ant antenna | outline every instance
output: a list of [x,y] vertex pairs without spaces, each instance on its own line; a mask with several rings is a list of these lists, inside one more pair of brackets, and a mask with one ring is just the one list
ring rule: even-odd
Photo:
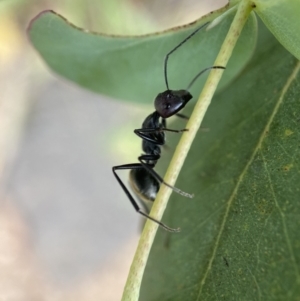
[[212,69],[226,69],[225,67],[221,66],[210,66],[212,67],[208,67],[199,72],[193,79],[190,83],[186,89],[186,91],[188,91],[198,78],[205,72]]
[[[193,32],[188,36],[180,43],[167,54],[164,61],[164,73],[165,81],[167,89],[168,91],[169,89],[169,88],[167,76],[167,66],[168,60],[170,55],[186,42],[199,31],[209,23],[210,22],[207,22],[201,26],[196,30]],[[200,77],[200,74],[199,75]]]

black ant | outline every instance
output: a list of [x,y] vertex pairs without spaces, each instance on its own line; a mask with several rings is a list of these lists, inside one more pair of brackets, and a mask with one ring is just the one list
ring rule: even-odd
[[187,129],[177,130],[166,128],[166,118],[176,115],[181,118],[188,119],[186,116],[177,112],[183,109],[190,99],[192,99],[192,95],[188,91],[201,74],[210,69],[226,69],[222,66],[213,66],[206,68],[197,74],[185,90],[170,90],[167,77],[167,65],[169,56],[199,31],[208,24],[208,22],[198,28],[188,36],[167,54],[164,61],[164,74],[167,90],[158,94],[154,103],[155,107],[155,111],[146,118],[143,123],[141,129],[135,129],[134,133],[142,139],[142,150],[145,153],[138,157],[139,163],[135,163],[116,166],[112,168],[114,175],[132,204],[136,211],[145,217],[155,222],[168,231],[173,232],[179,232],[180,228],[174,229],[169,227],[142,211],[129,191],[117,174],[115,170],[130,170],[129,182],[132,189],[141,201],[147,202],[154,201],[161,184],[168,186],[174,191],[184,196],[192,198],[194,196],[184,192],[170,185],[164,181],[162,177],[158,175],[154,168],[157,162],[160,158],[161,148],[165,143],[165,131],[178,133],[188,131]]

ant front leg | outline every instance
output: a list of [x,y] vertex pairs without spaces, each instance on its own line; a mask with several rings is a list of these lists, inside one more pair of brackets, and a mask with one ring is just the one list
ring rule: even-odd
[[[178,133],[181,132],[188,131],[188,129],[176,130],[167,129],[166,118],[162,118],[162,122],[161,123],[163,127],[164,130]],[[189,120],[187,119],[190,119],[186,116],[180,113],[178,113],[175,115],[181,118]]]
[[189,117],[185,115],[180,113],[176,113],[176,116],[183,119],[188,120],[189,120]]
[[136,212],[140,214],[146,218],[151,220],[156,223],[160,225],[161,227],[170,232],[180,232],[179,228],[176,229],[168,227],[168,226],[154,218],[142,211],[138,205],[138,204],[129,191],[123,182],[118,175],[116,171],[119,170],[133,170],[144,169],[144,165],[139,163],[134,163],[132,164],[128,164],[116,166],[112,167],[113,174],[130,201],[136,211]]
[[[179,113],[177,113],[176,116],[183,119],[188,120],[189,120],[189,117],[183,114]],[[206,128],[200,127],[200,131],[207,132],[209,131],[209,128]],[[188,131],[188,129],[185,130]]]

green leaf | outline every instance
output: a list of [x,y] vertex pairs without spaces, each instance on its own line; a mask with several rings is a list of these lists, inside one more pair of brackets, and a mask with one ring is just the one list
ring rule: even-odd
[[[143,36],[125,37],[96,34],[79,29],[67,22],[64,18],[50,11],[42,13],[33,20],[29,29],[29,36],[34,46],[52,70],[64,77],[90,90],[118,98],[150,103],[158,93],[165,90],[165,84],[163,74],[163,60],[167,53],[201,24],[212,19],[226,9],[224,9],[194,24],[164,32]],[[212,65],[230,25],[235,12],[233,10],[219,25],[208,31],[203,30],[190,40],[170,57],[168,69],[170,88],[175,89],[185,88],[196,74],[202,69]],[[226,70],[227,75],[222,82],[221,86],[228,84],[242,69],[252,56],[256,41],[257,26],[255,16],[251,16],[245,27],[242,35]],[[192,94],[198,95],[205,79],[204,75],[192,89]]]
[[300,4],[299,0],[259,0],[254,2],[256,6],[255,10],[260,17],[264,22],[269,29],[282,44],[295,56],[300,60]]
[[[200,132],[194,143],[176,186],[195,195],[194,200],[186,199],[173,193],[163,221],[170,227],[181,227],[182,233],[172,234],[160,229],[156,238],[144,275],[140,300],[146,301],[223,300],[298,300],[300,292],[300,199],[300,100],[300,63],[278,43],[272,35],[263,27],[259,32],[258,48],[250,63],[239,78],[229,87],[214,99],[202,126],[210,128],[209,132]],[[168,134],[168,141],[171,148],[175,147],[174,135]],[[165,152],[161,157],[165,159],[171,155]]]

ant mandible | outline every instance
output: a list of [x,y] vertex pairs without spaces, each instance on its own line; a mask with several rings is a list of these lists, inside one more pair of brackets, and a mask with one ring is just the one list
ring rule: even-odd
[[167,90],[158,94],[154,103],[155,107],[155,111],[146,118],[143,123],[141,129],[135,129],[134,133],[142,139],[142,150],[145,153],[138,157],[139,163],[126,164],[112,167],[112,170],[118,182],[129,199],[136,211],[140,214],[158,224],[167,231],[174,232],[180,232],[179,228],[171,228],[154,218],[147,213],[143,212],[136,201],[115,171],[120,170],[130,170],[129,183],[132,189],[139,199],[146,203],[150,201],[154,202],[161,184],[166,185],[174,191],[184,196],[192,198],[194,196],[184,192],[175,187],[168,184],[163,179],[154,169],[155,166],[160,158],[161,148],[165,143],[165,131],[178,133],[186,131],[188,129],[176,130],[166,128],[166,118],[176,115],[181,118],[188,119],[187,117],[177,112],[183,109],[190,99],[192,99],[192,95],[188,91],[201,74],[202,75],[205,71],[212,69],[226,69],[222,66],[212,66],[204,69],[196,75],[185,90],[170,90],[167,75],[167,65],[169,56],[210,22],[208,22],[198,28],[188,36],[167,54],[164,61],[164,76]]

